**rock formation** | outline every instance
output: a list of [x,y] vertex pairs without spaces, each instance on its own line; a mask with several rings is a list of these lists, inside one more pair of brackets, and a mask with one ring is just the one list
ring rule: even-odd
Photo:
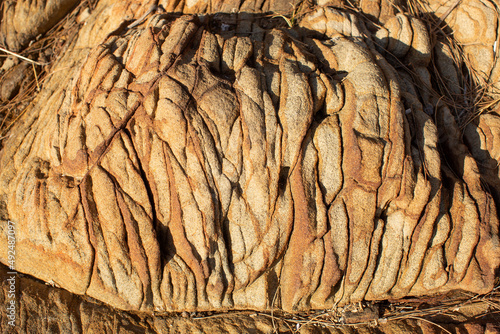
[[[413,15],[382,2],[362,1],[357,12],[338,3],[304,9],[285,26],[284,19],[264,12],[288,9],[280,2],[188,2],[144,3],[100,0],[50,69],[50,77],[9,133],[0,152],[0,225],[5,231],[8,221],[16,223],[16,270],[79,295],[88,296],[120,310],[154,312],[191,312],[245,310],[300,312],[330,309],[359,302],[439,295],[458,290],[482,294],[490,292],[498,283],[500,261],[499,228],[499,117],[492,99],[490,108],[474,120],[463,108],[468,105],[466,77],[454,58],[454,44]],[[446,15],[436,1],[428,4],[428,13],[436,16],[444,30],[451,28],[467,59],[478,72],[483,96],[496,97],[498,20],[493,11],[497,5],[468,0]],[[28,38],[48,29],[46,20],[35,31],[8,30],[25,1],[17,3],[15,12],[5,6],[2,27],[6,44],[19,49]],[[474,20],[471,7],[486,18],[484,24],[475,23],[476,34],[461,28],[467,19]],[[72,1],[53,1],[43,8],[71,8]],[[7,263],[7,247],[0,248],[0,262]],[[472,36],[483,36],[480,45],[469,45]],[[0,244],[7,244],[6,233],[1,233]],[[441,91],[448,91],[448,100],[438,96]]]

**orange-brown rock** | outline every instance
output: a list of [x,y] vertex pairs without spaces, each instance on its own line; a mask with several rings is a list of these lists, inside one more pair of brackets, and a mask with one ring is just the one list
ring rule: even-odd
[[16,51],[25,46],[36,38],[41,34],[45,33],[57,23],[79,2],[75,0],[53,0],[43,1],[22,0],[18,1],[3,1],[2,8],[0,28],[0,42],[12,51]]
[[[253,311],[208,313],[152,314],[124,312],[89,298],[76,295],[25,275],[17,277],[18,301],[19,311],[16,326],[9,326],[5,307],[0,308],[0,331],[7,333],[37,333],[41,332],[56,333],[172,333],[180,334],[201,333],[288,333],[295,332],[304,334],[317,333],[331,334],[354,333],[410,333],[420,332],[432,334],[442,333],[443,328],[452,333],[475,333],[480,334],[499,333],[498,316],[482,314],[489,301],[477,301],[455,311],[453,316],[447,315],[438,315],[426,321],[405,317],[397,319],[384,318],[385,314],[378,310],[379,304],[361,310],[353,308],[338,312],[341,316],[337,325],[330,321],[335,313],[316,314],[316,323],[311,323],[288,314],[276,312],[272,314]],[[0,292],[0,304],[5,305],[8,300],[9,286],[4,279]],[[0,276],[7,277],[9,269],[0,264]],[[405,310],[413,309],[405,303]]]
[[[371,13],[382,25],[369,24],[363,15],[327,5],[309,9],[291,29],[281,19],[259,14],[256,2],[233,5],[243,13],[229,13],[222,1],[215,10],[202,2],[143,3],[132,1],[116,3],[102,0],[53,67],[51,76],[10,133],[0,153],[0,225],[4,230],[10,220],[16,225],[16,269],[76,294],[89,296],[123,311],[164,312],[280,309],[291,312],[333,308],[354,303],[444,294],[456,290],[478,293],[489,293],[498,282],[500,259],[498,204],[498,114],[489,112],[467,127],[464,138],[458,124],[459,114],[434,95],[434,78],[441,74],[441,85],[460,93],[461,70],[452,63],[452,51],[444,39],[433,45],[427,25],[409,13]],[[173,11],[222,13],[206,15],[182,15]],[[7,263],[7,248],[0,249],[0,262]],[[7,244],[6,234],[0,234],[1,244]]]
[[[500,86],[500,67],[498,62],[500,42],[499,27],[499,16],[498,1],[492,1],[468,0],[466,1],[451,1],[434,0],[423,2],[428,13],[440,21],[445,22],[441,26],[443,32],[453,36],[454,41],[456,42],[461,54],[458,58],[462,58],[466,63],[470,76],[477,77],[481,89],[487,90],[492,94],[498,97]],[[462,84],[462,90],[465,90],[465,84]],[[456,99],[459,95],[454,92]],[[463,94],[468,92],[462,91]]]

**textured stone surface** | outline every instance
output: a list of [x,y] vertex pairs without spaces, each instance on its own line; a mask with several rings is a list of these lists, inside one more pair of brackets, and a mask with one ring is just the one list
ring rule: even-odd
[[5,75],[0,86],[0,100],[4,102],[8,102],[14,96],[19,93],[21,87],[31,80],[34,80],[34,76],[32,66],[28,63],[23,63],[13,66]]
[[[453,111],[432,94],[433,78],[438,72],[449,89],[458,93],[460,72],[451,60],[452,52],[445,40],[431,44],[426,24],[409,14],[388,12],[385,2],[362,5],[383,25],[368,24],[361,14],[325,6],[310,10],[293,29],[287,29],[280,19],[249,13],[196,16],[149,12],[152,4],[130,1],[114,3],[102,0],[58,61],[53,66],[53,75],[13,129],[0,154],[0,229],[11,219],[17,227],[16,269],[77,294],[86,295],[122,310],[153,312],[172,311],[269,310],[274,306],[290,312],[332,308],[365,300],[371,301],[440,294],[455,290],[484,294],[494,288],[500,263],[498,232],[498,115],[492,112],[471,123],[462,136]],[[230,11],[228,3],[217,3],[215,11],[202,2],[161,4],[170,12]],[[272,2],[262,5],[232,4],[237,10],[280,7]],[[0,262],[7,263],[6,249],[0,249]],[[145,14],[150,14],[138,25],[132,22]],[[5,233],[0,234],[1,244],[7,243]],[[436,67],[431,64],[433,47]]]
[[484,1],[478,0],[458,1],[438,1],[426,1],[426,7],[432,15],[443,20],[445,24],[443,29],[448,33],[453,34],[453,38],[457,41],[464,54],[464,58],[469,62],[468,66],[476,72],[475,74],[479,77],[481,86],[498,96],[500,87],[500,68],[498,61],[500,44],[499,23],[499,9],[497,1]]
[[[365,308],[366,312],[344,312],[344,322],[349,326],[327,327],[310,323],[298,322],[289,315],[269,314],[254,311],[205,314],[201,313],[190,313],[152,316],[147,314],[123,312],[88,298],[75,295],[26,276],[17,276],[16,283],[18,291],[17,300],[19,309],[17,324],[14,328],[8,326],[5,307],[0,308],[0,330],[4,333],[157,333],[243,333],[300,333],[307,334],[316,333],[320,334],[363,333],[442,333],[442,327],[453,333],[470,333],[485,334],[498,333],[500,329],[498,317],[493,314],[473,319],[480,314],[484,305],[471,305],[467,311],[463,307],[461,312],[455,312],[455,317],[437,317],[432,319],[433,323],[414,319],[385,320],[379,319],[380,323],[377,327],[373,327],[373,320],[379,318],[372,315],[371,309]],[[4,281],[1,287],[0,302],[4,306],[8,293],[8,284]],[[0,263],[0,275],[6,278],[8,269]],[[351,324],[365,320],[365,324],[353,327]]]
[[26,0],[14,1],[8,0],[2,2],[2,10],[0,28],[0,42],[12,51],[16,51],[25,46],[39,35],[46,32],[66,15],[79,1],[73,0],[56,0],[40,1]]
[[158,5],[163,7],[168,12],[175,12],[188,14],[205,13],[217,13],[222,12],[227,13],[246,12],[261,13],[270,12],[283,13],[288,12],[293,9],[294,6],[298,5],[302,1],[296,0],[289,1],[277,0],[272,0],[268,1],[264,0],[215,0],[211,1],[207,0],[174,0],[176,1],[159,0]]

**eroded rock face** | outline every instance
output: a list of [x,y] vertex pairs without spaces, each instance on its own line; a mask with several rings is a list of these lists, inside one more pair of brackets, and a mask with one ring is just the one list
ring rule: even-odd
[[[239,333],[286,333],[295,332],[303,334],[380,333],[441,333],[443,327],[452,333],[473,333],[481,334],[498,333],[500,325],[495,314],[485,315],[481,312],[491,299],[470,303],[452,316],[434,316],[429,323],[410,318],[388,319],[381,318],[377,327],[373,327],[374,319],[372,310],[377,310],[377,316],[383,317],[387,316],[382,309],[378,310],[379,304],[358,312],[344,311],[341,319],[346,326],[323,326],[315,324],[276,312],[271,315],[254,311],[223,312],[210,314],[196,313],[170,314],[166,315],[124,312],[83,296],[74,295],[67,291],[54,287],[30,277],[18,275],[16,279],[18,313],[15,327],[8,325],[6,308],[0,308],[0,331],[8,333],[30,333],[43,331],[51,333],[155,333],[164,334],[169,333],[182,334],[215,332],[224,334]],[[0,302],[5,305],[9,300],[9,283],[3,280],[0,292]],[[323,321],[338,315],[328,312],[321,317],[316,317],[316,321]],[[9,269],[0,263],[0,276],[9,277]],[[351,324],[361,322],[365,324],[355,326]],[[412,307],[405,305],[407,309]]]
[[482,89],[487,89],[498,97],[499,91],[500,68],[498,61],[500,42],[499,40],[498,3],[494,1],[487,1],[471,0],[454,4],[445,5],[444,1],[437,0],[424,2],[430,11],[437,17],[444,21],[443,30],[448,31],[453,31],[453,37],[458,43],[468,61],[468,65],[477,76],[481,79]]
[[[331,7],[320,7],[307,13],[293,30],[276,26],[270,18],[256,14],[191,16],[153,13],[144,24],[129,29],[108,13],[146,12],[135,5],[110,7],[101,5],[54,69],[55,74],[29,108],[0,153],[0,215],[2,227],[10,220],[17,225],[17,269],[77,294],[85,294],[120,309],[144,311],[196,311],[281,308],[287,311],[326,309],[363,300],[379,300],[444,293],[458,289],[482,294],[493,289],[500,262],[497,212],[498,158],[495,153],[498,116],[484,116],[476,127],[468,129],[465,144],[451,110],[432,95],[430,65],[432,46],[424,23],[400,12],[375,29],[355,14]],[[446,50],[438,54],[444,69],[447,63]],[[90,42],[91,32],[98,32],[97,42]],[[6,262],[6,249],[1,249],[0,260]],[[411,72],[397,64],[412,64]],[[494,189],[484,188],[484,179]],[[434,48],[447,49],[443,42]],[[487,135],[478,138],[478,129]]]
[[3,1],[2,8],[0,28],[0,42],[12,51],[16,51],[25,46],[32,40],[34,40],[38,35],[46,32],[54,25],[62,19],[79,1],[73,0],[52,0],[44,1],[23,0],[19,1]]

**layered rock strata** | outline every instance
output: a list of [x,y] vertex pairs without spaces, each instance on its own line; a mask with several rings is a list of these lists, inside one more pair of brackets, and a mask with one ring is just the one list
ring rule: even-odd
[[[457,289],[483,294],[493,289],[500,262],[496,190],[484,186],[485,177],[493,188],[498,182],[497,168],[490,162],[488,174],[478,163],[481,151],[471,153],[467,145],[479,142],[474,128],[464,144],[452,111],[432,100],[431,46],[426,26],[414,17],[399,13],[380,27],[366,26],[357,14],[330,7],[320,7],[305,15],[294,29],[273,26],[273,20],[259,14],[189,16],[169,14],[153,14],[140,26],[125,25],[113,16],[98,20],[97,15],[122,8],[98,7],[67,52],[54,67],[55,74],[27,110],[0,153],[0,223],[5,229],[9,220],[17,226],[17,269],[77,294],[87,295],[120,309],[151,312],[281,308],[287,311],[327,309],[364,300],[379,300],[444,293]],[[477,128],[494,133],[497,119],[479,124]],[[102,43],[89,43],[90,33],[96,32]],[[496,150],[491,138],[487,140],[488,152]],[[0,260],[6,263],[6,249],[1,249]],[[1,243],[7,244],[5,233],[0,234]],[[443,52],[441,65],[448,60]]]

